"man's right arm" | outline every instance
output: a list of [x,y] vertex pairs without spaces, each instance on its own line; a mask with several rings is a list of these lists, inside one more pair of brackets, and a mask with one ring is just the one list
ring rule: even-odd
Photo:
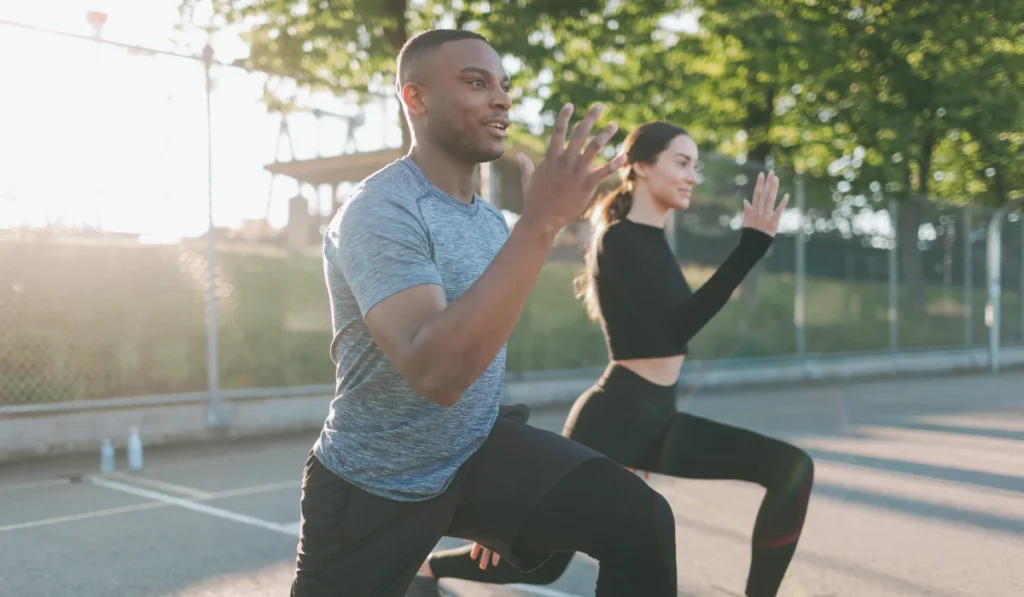
[[353,289],[372,337],[407,383],[418,394],[443,406],[453,406],[473,382],[485,371],[511,335],[558,231],[552,226],[520,221],[488,268],[474,284],[454,302],[448,304],[430,254],[425,229],[411,214],[386,199],[365,199],[345,216],[338,237],[338,266]]

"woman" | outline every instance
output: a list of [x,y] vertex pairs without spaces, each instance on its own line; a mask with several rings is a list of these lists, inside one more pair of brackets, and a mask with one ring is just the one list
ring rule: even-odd
[[[794,553],[803,525],[813,479],[813,462],[805,452],[793,445],[749,431],[678,411],[676,385],[690,340],[723,306],[753,266],[764,256],[773,241],[788,195],[774,208],[779,181],[773,173],[759,176],[751,201],[744,201],[744,221],[739,244],[716,272],[697,292],[692,292],[665,237],[664,227],[673,210],[688,208],[697,177],[698,146],[684,129],[665,122],[650,122],[635,130],[625,141],[628,164],[622,186],[595,203],[590,212],[594,230],[579,291],[592,319],[599,321],[605,334],[611,362],[601,378],[574,403],[562,434],[608,455],[625,467],[684,478],[741,480],[759,484],[766,489],[753,530],[751,560],[746,589],[747,597],[775,597]],[[521,573],[477,544],[432,555],[421,572],[427,576],[460,578],[479,582],[549,584],[561,576],[574,554],[555,554],[539,569]]]

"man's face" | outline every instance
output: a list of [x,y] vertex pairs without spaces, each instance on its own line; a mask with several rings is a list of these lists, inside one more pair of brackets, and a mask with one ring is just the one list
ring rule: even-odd
[[508,94],[509,79],[502,66],[500,58],[491,46],[480,40],[460,40],[446,43],[433,54],[427,67],[427,83],[423,97],[425,108],[422,131],[435,143],[456,156],[476,163],[494,161],[502,156],[509,123],[508,116],[511,104]]

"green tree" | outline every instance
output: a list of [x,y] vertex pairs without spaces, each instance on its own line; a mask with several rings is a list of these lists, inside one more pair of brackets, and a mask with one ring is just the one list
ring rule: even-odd
[[[827,29],[833,49],[823,53],[832,57],[839,50],[842,58],[829,66],[819,60],[817,72],[811,73],[818,100],[804,105],[807,121],[815,117],[838,132],[831,145],[831,159],[845,158],[844,166],[836,173],[849,181],[855,191],[864,191],[873,183],[882,183],[888,197],[901,201],[897,226],[901,247],[901,264],[904,277],[913,294],[923,293],[922,261],[916,245],[925,202],[934,197],[937,162],[975,182],[972,195],[976,202],[1000,203],[1008,199],[1013,172],[1008,163],[1013,146],[1012,130],[1022,122],[1019,73],[1024,50],[1018,38],[1024,12],[1019,3],[986,3],[924,2],[907,5],[890,2],[865,2],[861,0],[842,0],[815,6],[815,11],[827,11]],[[996,163],[1003,178],[986,181],[976,175],[978,170],[991,172]],[[856,147],[864,150],[864,156],[853,160]]]
[[[315,3],[297,0],[181,0],[181,15],[186,22],[200,2],[213,5],[214,13],[224,24],[241,28],[251,54],[239,63],[275,77],[294,80],[301,88],[367,96],[394,93],[395,57],[402,46],[414,33],[436,27],[455,27],[478,31],[488,37],[503,56],[525,65],[516,74],[518,83],[526,82],[537,69],[530,67],[543,63],[556,47],[576,46],[593,32],[594,16],[625,21],[641,16],[635,3],[601,0],[544,0],[529,2],[486,3],[455,0],[336,0]],[[653,0],[644,4],[642,19],[656,22],[656,14],[667,12],[676,3],[671,0]],[[621,45],[625,45],[651,28],[623,31]],[[282,106],[282,99],[274,94],[272,81],[266,99],[271,105]],[[411,140],[404,119],[400,119],[405,146]],[[608,36],[601,36],[599,43],[589,42],[590,48],[600,48]]]

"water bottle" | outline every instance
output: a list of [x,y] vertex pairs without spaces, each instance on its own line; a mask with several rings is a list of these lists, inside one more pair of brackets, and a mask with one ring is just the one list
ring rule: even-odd
[[135,471],[140,471],[143,467],[143,446],[139,431],[137,426],[131,426],[127,445],[128,457],[128,465],[130,470]]
[[115,468],[115,452],[114,447],[110,439],[106,438],[103,442],[101,448],[101,462],[100,464],[101,472],[105,474],[114,472]]

